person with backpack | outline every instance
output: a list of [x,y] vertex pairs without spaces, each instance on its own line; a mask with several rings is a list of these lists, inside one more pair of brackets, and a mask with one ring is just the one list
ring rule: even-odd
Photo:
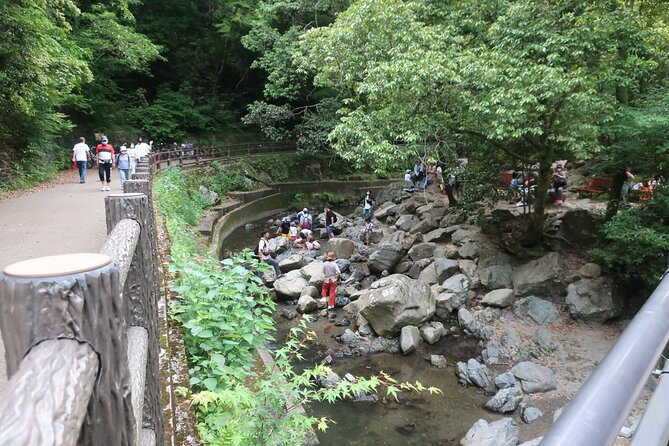
[[332,225],[337,222],[337,217],[335,213],[331,209],[329,205],[324,206],[325,216],[325,229],[329,239],[334,238],[334,235]]
[[359,205],[362,204],[363,210],[361,217],[364,220],[373,218],[373,210],[374,200],[371,196],[371,193],[368,189],[365,196],[358,202]]
[[123,190],[123,185],[126,180],[130,179],[131,161],[130,155],[127,152],[127,148],[124,144],[120,149],[120,153],[116,157],[116,164],[119,174],[120,178],[121,190]]
[[269,230],[264,230],[261,234],[257,249],[257,253],[260,261],[266,263],[270,265],[274,268],[277,278],[281,277],[282,275],[279,265],[277,261],[271,257],[269,242],[270,234]]
[[306,229],[311,230],[312,228],[312,218],[311,214],[309,214],[308,210],[302,212],[302,214],[299,221],[301,230],[302,229]]

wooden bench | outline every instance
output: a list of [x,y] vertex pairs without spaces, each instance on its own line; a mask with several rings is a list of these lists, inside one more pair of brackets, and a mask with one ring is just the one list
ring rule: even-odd
[[506,193],[508,189],[512,179],[512,172],[500,172],[500,176],[496,179],[494,187],[495,191],[499,193]]
[[612,179],[607,177],[594,177],[590,178],[586,187],[581,187],[573,189],[580,194],[599,194],[608,192],[611,188],[612,184]]

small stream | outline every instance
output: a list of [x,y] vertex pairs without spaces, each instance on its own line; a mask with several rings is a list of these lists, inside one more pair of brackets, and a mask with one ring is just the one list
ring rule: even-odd
[[[400,381],[420,382],[426,387],[437,387],[443,391],[443,395],[424,393],[402,393],[399,402],[382,400],[376,403],[344,401],[335,404],[315,403],[306,408],[311,415],[330,418],[334,421],[326,432],[317,434],[321,445],[328,446],[352,445],[357,446],[400,445],[406,446],[445,445],[457,445],[470,427],[480,418],[491,421],[501,417],[481,409],[491,395],[486,395],[479,389],[461,387],[454,372],[454,363],[478,356],[480,351],[475,339],[464,336],[448,335],[435,345],[421,344],[421,349],[409,355],[383,353],[366,357],[338,355],[330,367],[342,377],[347,373],[359,376],[369,376],[383,370]],[[333,338],[342,334],[347,327],[338,327],[323,317],[319,317],[310,325],[318,334],[318,340],[308,347],[303,364],[296,364],[296,368],[304,368],[323,360],[328,350],[346,352],[347,348]],[[251,248],[258,241],[261,230],[266,228],[268,217],[234,230],[223,242],[223,255],[227,256],[244,248]],[[297,320],[289,321],[280,316],[283,309],[295,309],[295,305],[279,302],[275,317],[277,328],[276,340],[282,340]],[[432,366],[428,361],[431,354],[441,354],[447,359],[448,367],[442,370]],[[343,309],[336,309],[338,321],[345,315]],[[446,327],[457,325],[455,321],[445,322]],[[323,244],[322,252],[327,251],[327,242]],[[284,214],[279,214],[274,218],[281,218]],[[348,210],[341,209],[344,215]]]

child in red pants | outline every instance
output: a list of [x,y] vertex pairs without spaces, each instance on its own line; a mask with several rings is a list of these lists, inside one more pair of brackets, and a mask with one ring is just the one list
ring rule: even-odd
[[335,261],[336,257],[333,251],[327,253],[326,261],[323,266],[324,281],[322,287],[322,297],[324,301],[326,297],[329,293],[328,309],[333,309],[335,306],[335,301],[338,279],[341,273]]

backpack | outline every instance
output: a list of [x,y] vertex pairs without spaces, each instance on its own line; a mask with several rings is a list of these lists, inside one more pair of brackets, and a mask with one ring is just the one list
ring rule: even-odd
[[[259,256],[259,246],[260,242],[257,244],[256,244],[253,250],[253,255],[258,256]],[[268,252],[269,250],[269,245],[267,241],[265,239],[265,247],[267,247]]]

